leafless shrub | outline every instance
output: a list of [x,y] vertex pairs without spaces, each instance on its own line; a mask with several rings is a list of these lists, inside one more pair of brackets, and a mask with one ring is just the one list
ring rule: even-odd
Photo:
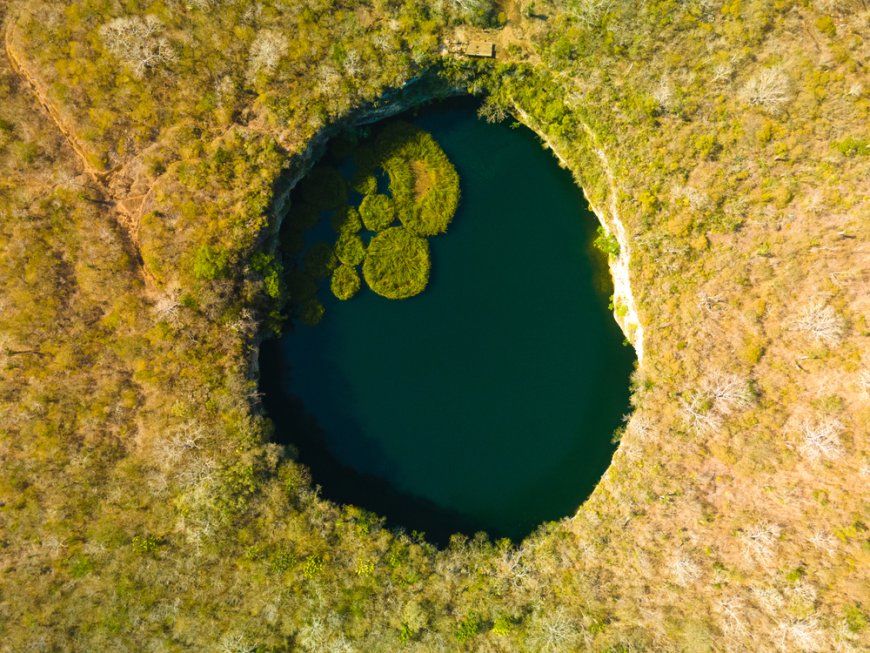
[[176,288],[167,292],[159,297],[153,306],[158,319],[162,320],[174,325],[178,325],[178,314],[180,306],[180,294]]
[[734,70],[733,66],[729,63],[720,63],[713,68],[712,79],[713,82],[723,82],[728,81],[732,78]]
[[[813,5],[819,10],[828,14],[847,14],[859,9],[860,0],[814,0]],[[863,6],[866,8],[866,4]]]
[[576,0],[572,5],[571,10],[574,17],[585,27],[590,28],[599,26],[604,17],[614,4],[614,0]]
[[811,617],[806,619],[785,621],[777,624],[776,630],[778,637],[777,646],[779,650],[791,653],[795,651],[815,651],[822,650],[825,637],[816,617]]
[[507,119],[508,113],[503,103],[496,101],[490,96],[483,102],[478,110],[478,116],[489,123],[500,123]]
[[826,554],[831,557],[835,557],[837,552],[837,540],[833,535],[822,530],[816,530],[808,539],[809,543],[815,547],[821,552]]
[[766,587],[762,588],[754,587],[752,591],[753,596],[758,607],[766,613],[772,615],[778,615],[785,605],[785,600],[781,593],[776,589],[772,587]]
[[689,206],[693,211],[700,212],[706,211],[711,206],[711,201],[708,195],[702,191],[692,186],[677,186],[673,189],[671,194],[674,200],[683,202]]
[[811,461],[816,461],[820,459],[836,459],[843,455],[843,450],[840,438],[843,428],[842,424],[834,418],[825,418],[819,421],[803,420],[800,429],[803,439],[800,450],[805,457]]
[[652,98],[663,112],[672,109],[675,94],[672,83],[666,78],[662,78],[652,92]]
[[741,537],[745,559],[763,564],[768,564],[773,560],[774,548],[781,531],[779,526],[765,522],[760,522],[744,530]]
[[279,61],[285,52],[288,44],[286,36],[279,31],[268,29],[263,29],[258,32],[251,45],[249,53],[248,66],[246,76],[248,80],[253,80],[259,73],[271,74],[276,70]]
[[782,67],[778,66],[764,69],[752,76],[743,87],[740,92],[740,97],[751,105],[758,106],[772,114],[779,114],[791,100],[792,94],[790,79]]
[[532,627],[531,642],[533,650],[544,652],[558,652],[576,650],[582,635],[582,628],[579,623],[568,615],[564,609],[559,608],[549,613],[541,614]]
[[744,638],[751,633],[748,628],[747,607],[745,602],[738,598],[734,597],[728,597],[719,602],[717,607],[720,614],[719,625],[726,637],[740,639]]
[[234,635],[227,635],[222,638],[219,645],[219,651],[222,653],[253,653],[257,650],[257,646],[251,644],[241,635],[236,634]]
[[168,39],[162,33],[162,26],[157,16],[150,15],[143,17],[137,16],[119,17],[100,27],[100,36],[109,52],[123,63],[130,66],[136,76],[141,77],[149,70],[161,64],[173,61],[175,56]]
[[689,557],[684,554],[673,559],[669,567],[672,577],[677,584],[684,587],[693,583],[699,579],[701,575],[700,566]]
[[835,346],[841,342],[845,334],[845,324],[843,319],[832,307],[821,300],[817,299],[804,307],[793,324],[794,329],[805,333],[812,337],[817,343]]

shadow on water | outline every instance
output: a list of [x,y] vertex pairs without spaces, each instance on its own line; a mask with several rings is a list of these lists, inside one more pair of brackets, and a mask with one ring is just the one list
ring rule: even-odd
[[[363,473],[341,461],[328,447],[326,434],[313,416],[307,412],[301,399],[288,391],[290,369],[283,362],[280,341],[268,340],[262,343],[260,353],[260,367],[261,387],[270,389],[264,395],[264,406],[277,427],[275,440],[280,444],[292,446],[298,450],[298,461],[309,467],[323,497],[339,504],[359,505],[360,497],[365,497],[364,508],[386,518],[387,527],[424,533],[428,541],[441,546],[446,545],[453,533],[472,534],[481,529],[461,513],[443,508],[428,500],[400,492],[382,477]],[[349,414],[345,413],[342,420],[344,437],[360,445],[360,450],[368,453],[367,458],[379,462],[383,470],[382,456],[377,455],[378,445],[362,431]],[[324,369],[324,376],[330,378],[335,406],[350,405],[350,388],[337,369],[331,367]],[[384,468],[385,476],[389,479],[389,473]]]

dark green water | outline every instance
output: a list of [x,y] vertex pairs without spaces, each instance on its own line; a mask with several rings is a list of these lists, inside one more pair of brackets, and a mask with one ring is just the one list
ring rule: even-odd
[[432,541],[443,543],[453,531],[520,538],[545,521],[571,515],[593,489],[611,460],[611,435],[628,409],[629,377],[634,359],[608,309],[609,282],[604,261],[590,247],[597,223],[576,186],[530,131],[477,120],[472,102],[452,101],[404,118],[432,132],[461,174],[461,205],[448,234],[431,239],[432,277],[425,293],[400,302],[383,299],[365,288],[348,303],[332,299],[326,287],[321,293],[327,313],[317,327],[296,326],[278,341],[264,343],[260,359],[265,406],[277,424],[277,440],[295,445],[325,497],[380,513],[393,525],[425,532]]

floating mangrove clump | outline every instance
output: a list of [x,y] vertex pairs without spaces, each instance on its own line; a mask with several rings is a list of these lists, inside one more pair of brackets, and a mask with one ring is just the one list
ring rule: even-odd
[[303,269],[295,269],[288,272],[286,276],[287,289],[293,301],[294,311],[301,322],[310,325],[314,325],[318,323],[324,314],[325,310],[316,297],[317,289],[317,281]]
[[360,149],[356,158],[358,170],[355,186],[357,190],[365,189],[369,193],[374,193],[377,185],[374,173],[379,169],[385,170],[389,178],[389,189],[399,218],[404,225],[420,236],[432,236],[445,232],[457,209],[460,194],[458,173],[442,149],[430,134],[409,123],[397,122],[385,127],[378,135],[375,144]]
[[366,246],[359,234],[346,232],[340,235],[335,247],[335,252],[336,256],[340,262],[346,265],[356,266],[363,262],[366,255]]
[[325,312],[325,308],[316,297],[312,297],[305,300],[299,305],[298,316],[301,322],[310,326],[316,326],[321,320]]
[[370,172],[366,172],[359,170],[352,180],[352,187],[354,190],[362,195],[369,195],[377,192],[378,185],[376,176]]
[[353,265],[342,264],[336,268],[333,272],[330,285],[332,293],[340,300],[346,300],[351,298],[359,291],[361,284],[360,277],[356,269]]
[[338,261],[333,246],[325,242],[320,242],[312,245],[310,249],[305,253],[303,261],[303,267],[306,273],[311,277],[316,279],[328,278],[338,264]]
[[285,220],[280,233],[280,243],[282,251],[288,254],[297,254],[303,250],[305,235],[310,229],[316,225],[320,217],[320,210],[310,204],[303,202],[294,202]]
[[430,269],[430,259],[428,241],[414,234],[404,227],[392,227],[376,235],[369,244],[363,267],[363,275],[369,287],[376,293],[387,298],[394,299],[407,298],[418,294],[424,290],[428,282]]
[[303,200],[320,209],[333,209],[343,206],[347,200],[347,185],[341,173],[334,168],[326,166],[317,166],[300,182],[300,189]]
[[365,195],[359,207],[359,213],[363,223],[368,230],[377,232],[385,229],[392,225],[396,218],[395,206],[389,196],[382,194],[375,193]]
[[[282,251],[293,256],[296,263],[292,278],[288,283],[298,319],[307,324],[317,324],[323,315],[324,308],[317,298],[317,281],[329,278],[331,291],[339,300],[351,299],[361,288],[360,264],[363,278],[374,292],[389,299],[407,298],[423,292],[428,282],[430,267],[430,254],[427,237],[445,232],[457,209],[459,198],[459,180],[457,172],[439,145],[430,134],[408,123],[398,122],[382,128],[368,144],[357,146],[353,152],[354,170],[349,182],[336,167],[318,165],[300,182],[298,193],[282,232]],[[327,218],[336,236],[329,242],[318,242],[306,248],[306,233],[322,221]],[[349,140],[332,149],[333,155],[348,154],[353,148]],[[378,192],[379,176],[389,179],[388,194]],[[364,227],[375,234],[367,247],[360,233]],[[356,207],[348,188],[363,196]]]
[[357,234],[362,228],[363,224],[359,212],[355,207],[350,206],[346,206],[338,209],[331,219],[331,225],[334,231],[340,236],[346,234]]

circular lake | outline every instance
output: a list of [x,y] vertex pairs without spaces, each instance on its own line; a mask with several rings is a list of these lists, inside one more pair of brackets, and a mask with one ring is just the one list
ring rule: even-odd
[[422,294],[406,300],[387,300],[364,287],[356,297],[343,303],[330,295],[327,282],[319,293],[327,312],[318,326],[290,325],[281,339],[264,343],[260,354],[261,386],[267,411],[276,423],[278,441],[295,445],[325,498],[356,505],[387,517],[388,524],[424,532],[430,540],[443,544],[452,532],[487,531],[492,537],[522,538],[542,522],[572,515],[604,473],[613,454],[612,434],[629,408],[629,378],[635,358],[607,307],[611,288],[604,257],[591,246],[598,223],[571,177],[528,129],[484,123],[475,116],[476,105],[468,99],[446,102],[401,118],[430,131],[455,165],[461,178],[461,202],[447,234],[430,239],[432,270],[429,286]]

